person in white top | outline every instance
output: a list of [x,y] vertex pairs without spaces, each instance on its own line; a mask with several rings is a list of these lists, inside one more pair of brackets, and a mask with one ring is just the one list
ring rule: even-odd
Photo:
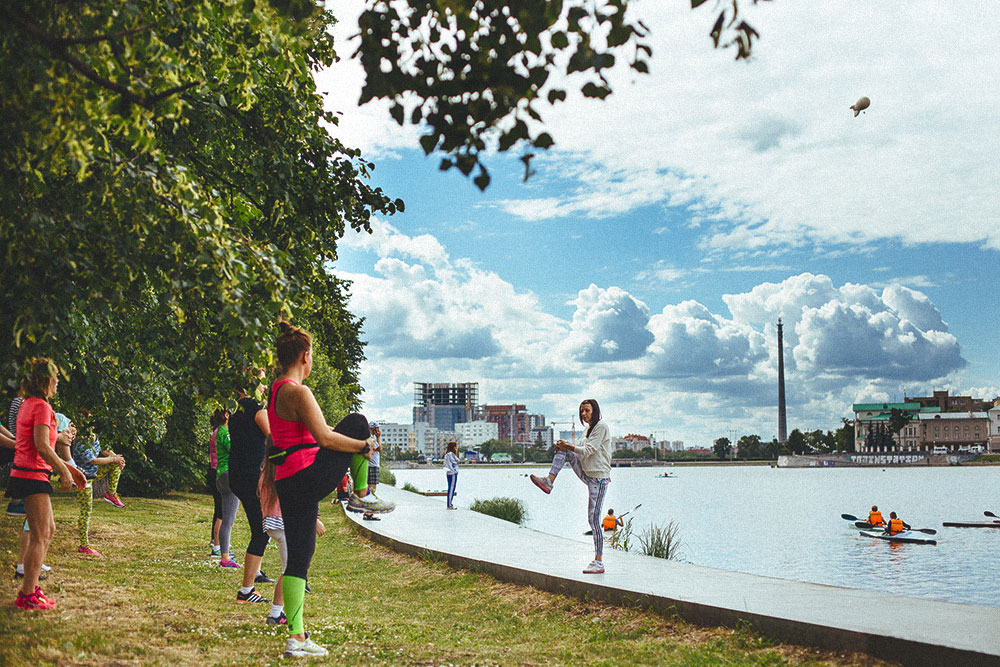
[[559,439],[555,446],[556,452],[547,478],[530,475],[531,481],[547,494],[551,493],[555,480],[567,461],[577,476],[588,488],[588,521],[593,532],[595,558],[582,572],[586,574],[604,573],[603,552],[602,508],[610,478],[612,446],[609,429],[601,419],[601,412],[596,399],[586,399],[580,404],[579,415],[581,422],[589,425],[581,445],[574,445]]
[[453,504],[453,500],[457,483],[458,469],[458,447],[456,441],[450,441],[446,447],[446,453],[444,459],[444,468],[446,472],[447,482],[447,508],[452,510],[457,509]]

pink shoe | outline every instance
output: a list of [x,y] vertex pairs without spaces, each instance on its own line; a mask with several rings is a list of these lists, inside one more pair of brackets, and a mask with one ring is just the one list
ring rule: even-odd
[[90,557],[100,558],[103,556],[97,551],[89,546],[80,546],[77,551],[79,555]]
[[15,602],[15,607],[24,610],[45,610],[54,608],[56,606],[55,602],[47,599],[43,597],[39,597],[36,592],[26,596],[23,592],[19,591],[18,596]]
[[545,493],[550,495],[552,488],[552,484],[548,477],[539,477],[531,473],[530,479],[533,483]]
[[219,566],[223,568],[240,569],[244,568],[242,565],[230,558],[228,559],[220,560]]
[[104,500],[110,503],[116,507],[121,508],[125,506],[123,502],[120,499],[117,494],[111,493],[109,492],[104,495]]

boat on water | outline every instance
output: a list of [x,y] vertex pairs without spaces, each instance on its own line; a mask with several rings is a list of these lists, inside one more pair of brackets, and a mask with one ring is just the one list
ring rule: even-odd
[[977,521],[955,522],[943,522],[943,526],[948,527],[973,528],[996,528],[1000,529],[1000,520],[996,520],[992,521]]
[[937,541],[931,537],[926,536],[923,534],[911,531],[906,531],[892,535],[886,534],[888,533],[860,530],[860,535],[866,537],[892,542],[902,543],[925,544],[936,545]]

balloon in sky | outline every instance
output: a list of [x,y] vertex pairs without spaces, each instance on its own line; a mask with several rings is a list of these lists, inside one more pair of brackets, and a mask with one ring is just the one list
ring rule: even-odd
[[851,105],[850,109],[854,110],[854,116],[857,117],[861,111],[867,109],[870,105],[870,99],[866,96],[862,96],[852,107]]

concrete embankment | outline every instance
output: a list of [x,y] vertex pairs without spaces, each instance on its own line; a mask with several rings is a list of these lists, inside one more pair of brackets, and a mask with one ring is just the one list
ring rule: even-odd
[[[360,530],[397,551],[417,555],[434,554],[455,567],[480,571],[503,580],[570,595],[601,599],[618,604],[652,608],[666,614],[675,613],[694,624],[736,626],[747,623],[765,635],[796,644],[864,652],[883,659],[918,665],[1000,665],[1000,608],[944,602],[732,572],[606,549],[606,574],[585,576],[581,571],[593,556],[593,544],[546,534],[467,510],[447,511],[442,498],[425,497],[382,484],[378,495],[397,503],[397,510],[376,522],[362,521],[360,515],[349,514]],[[775,548],[795,548],[792,543]]]

